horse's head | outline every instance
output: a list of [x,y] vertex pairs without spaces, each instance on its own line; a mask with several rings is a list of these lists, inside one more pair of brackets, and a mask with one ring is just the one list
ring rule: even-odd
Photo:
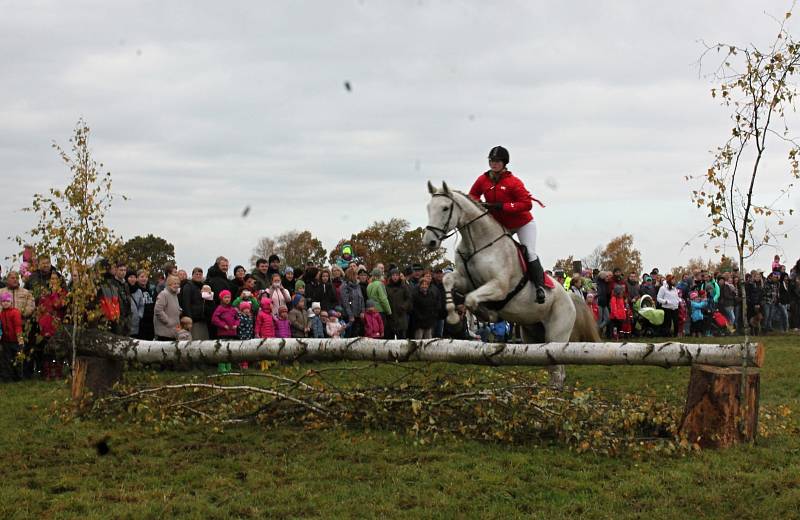
[[460,217],[461,209],[454,199],[454,195],[444,181],[441,189],[437,189],[428,181],[428,190],[431,195],[431,201],[427,204],[428,218],[428,224],[425,232],[423,236],[423,242],[429,249],[434,250],[438,248],[441,243],[458,224]]

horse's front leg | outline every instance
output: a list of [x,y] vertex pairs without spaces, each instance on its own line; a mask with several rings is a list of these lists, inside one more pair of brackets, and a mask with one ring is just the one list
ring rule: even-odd
[[445,299],[447,314],[447,322],[452,325],[457,324],[460,320],[460,318],[456,312],[453,297],[453,290],[456,289],[463,293],[466,292],[466,281],[465,277],[456,271],[444,275],[442,282],[445,292]]
[[474,313],[477,310],[480,303],[486,301],[495,301],[503,299],[507,293],[507,287],[498,280],[495,279],[479,287],[468,294],[465,299],[465,304],[468,309]]

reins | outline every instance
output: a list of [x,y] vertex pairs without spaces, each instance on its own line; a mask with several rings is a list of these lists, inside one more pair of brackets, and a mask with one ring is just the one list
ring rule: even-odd
[[453,214],[453,208],[457,205],[463,214],[464,210],[460,203],[450,194],[440,193],[434,193],[433,197],[439,196],[448,198],[452,203],[449,209],[447,221],[444,229],[429,225],[425,228],[432,231],[439,241],[441,242],[459,232],[467,235],[471,251],[466,255],[456,248],[456,251],[461,258],[468,278],[474,289],[480,286],[476,283],[469,269],[469,261],[479,253],[487,249],[505,237],[509,238],[513,241],[513,236],[507,231],[488,243],[477,249],[474,248],[475,244],[470,227],[473,223],[490,214],[490,211],[484,209],[482,213],[464,224],[453,227],[451,231],[447,231],[450,226]]

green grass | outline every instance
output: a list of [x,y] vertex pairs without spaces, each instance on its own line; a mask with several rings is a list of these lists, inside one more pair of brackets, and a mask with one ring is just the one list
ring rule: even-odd
[[[48,411],[53,402],[64,403],[69,389],[62,383],[28,382],[0,385],[0,518],[292,518],[296,517],[585,518],[795,518],[800,517],[800,440],[796,432],[777,433],[750,446],[671,457],[647,455],[640,459],[576,453],[559,446],[509,445],[461,440],[438,440],[424,446],[394,432],[339,429],[305,431],[299,428],[241,425],[215,433],[207,427],[177,427],[156,433],[152,426],[96,419],[62,422]],[[570,367],[569,380],[611,392],[645,392],[657,394],[677,404],[684,399],[689,370],[640,367]],[[767,355],[762,375],[762,404],[788,404],[796,415],[800,409],[800,336],[766,337]],[[108,434],[111,454],[99,457],[93,443]],[[476,370],[470,367],[443,366],[435,368],[451,372]],[[159,379],[188,377],[184,374],[159,374]]]

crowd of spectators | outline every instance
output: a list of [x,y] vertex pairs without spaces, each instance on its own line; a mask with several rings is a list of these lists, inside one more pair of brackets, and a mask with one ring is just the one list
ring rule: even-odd
[[[427,269],[419,264],[403,267],[379,264],[368,267],[354,262],[347,267],[283,266],[277,254],[257,261],[251,273],[221,256],[206,270],[196,266],[190,273],[171,264],[164,265],[156,277],[146,270],[131,271],[125,262],[99,262],[102,276],[93,307],[101,323],[115,333],[145,340],[245,339],[279,337],[365,337],[390,339],[448,337],[458,339],[506,339],[514,336],[512,324],[480,324],[462,305],[458,305],[459,324],[447,324],[442,280],[448,269]],[[562,271],[547,272],[568,290],[580,294],[591,309],[603,336],[614,339],[647,334],[667,336],[701,335],[741,332],[745,318],[755,333],[800,329],[800,259],[789,272],[777,257],[766,277],[758,269],[745,274],[747,314],[742,317],[739,270],[712,273],[700,270],[678,276],[661,274],[657,268],[646,274],[594,270],[566,275]],[[49,256],[38,257],[35,270],[22,276],[14,270],[0,284],[0,381],[40,375],[49,378],[62,376],[63,361],[46,354],[46,345],[65,321],[69,284],[52,265]],[[651,328],[639,318],[646,313],[640,312],[647,299],[663,313],[663,323]]]

